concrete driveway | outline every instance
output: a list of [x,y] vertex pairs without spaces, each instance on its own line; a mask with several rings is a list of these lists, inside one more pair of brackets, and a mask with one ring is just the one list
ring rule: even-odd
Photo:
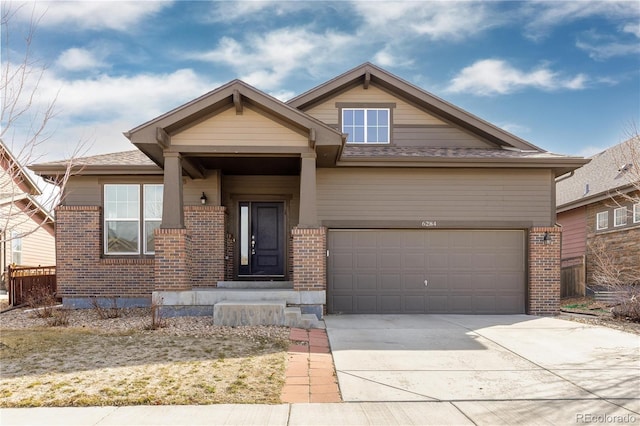
[[[482,418],[482,413],[492,416],[499,412],[520,413],[530,421],[535,410],[543,410],[539,416],[553,422],[574,423],[596,413],[606,414],[632,415],[640,423],[640,336],[601,327],[591,326],[564,320],[523,315],[494,316],[446,315],[363,315],[335,316],[329,315],[325,320],[342,396],[345,401],[373,402],[386,401],[421,401],[448,402],[460,413],[479,422],[505,421],[505,418]],[[566,418],[547,417],[549,413],[566,412]],[[507,420],[519,421],[517,415]]]

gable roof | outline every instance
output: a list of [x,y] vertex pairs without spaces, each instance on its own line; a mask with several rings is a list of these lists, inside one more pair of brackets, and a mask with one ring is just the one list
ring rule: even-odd
[[182,105],[131,130],[124,133],[127,138],[158,165],[162,167],[164,162],[163,153],[163,145],[167,141],[162,141],[158,134],[159,128],[169,136],[178,132],[186,127],[233,105],[241,109],[242,102],[246,102],[275,116],[290,124],[313,134],[313,143],[317,146],[335,147],[335,155],[342,141],[342,134],[324,123],[239,80],[234,80],[194,100]]
[[[24,192],[31,195],[41,195],[41,191],[39,187],[5,145],[2,139],[0,139],[0,166],[5,172],[9,174],[16,185]],[[1,193],[0,194],[0,199],[4,198]]]
[[571,176],[558,181],[556,187],[556,203],[558,212],[568,210],[602,200],[618,193],[623,193],[635,189],[632,182],[640,176],[640,170],[634,170],[640,158],[640,137],[634,137],[597,154],[589,158],[591,162],[576,170]]
[[429,112],[447,121],[471,131],[500,146],[544,152],[544,150],[502,129],[497,127],[462,109],[382,69],[371,63],[366,62],[288,101],[287,104],[299,109],[305,110],[340,92],[357,84],[367,84],[371,82],[396,94],[410,101]]
[[4,192],[4,188],[0,188],[0,205],[14,205],[27,214],[37,223],[53,236],[54,232],[54,219],[50,212],[34,197],[42,194],[40,188],[6,146],[1,138],[0,141],[0,166],[3,170],[6,176],[8,175],[15,184],[23,193],[17,195],[14,188],[10,188],[8,192]]

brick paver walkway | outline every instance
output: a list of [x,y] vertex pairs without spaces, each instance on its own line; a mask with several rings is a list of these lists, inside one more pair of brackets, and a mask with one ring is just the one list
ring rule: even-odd
[[326,331],[322,329],[314,329],[308,330],[296,328],[292,328],[290,332],[290,339],[291,343],[288,352],[285,384],[282,391],[281,398],[282,402],[290,403],[327,402],[341,402],[335,369]]

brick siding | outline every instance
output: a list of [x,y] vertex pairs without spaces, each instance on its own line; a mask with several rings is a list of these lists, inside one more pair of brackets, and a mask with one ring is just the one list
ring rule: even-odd
[[102,258],[102,235],[101,208],[97,206],[60,206],[55,209],[56,223],[56,247],[58,296],[66,298],[97,296],[104,297],[149,297],[154,287],[154,258],[128,258],[124,257]]
[[224,264],[225,266],[224,276],[225,280],[230,281],[234,280],[235,272],[235,239],[232,233],[225,233],[225,260]]
[[[594,270],[593,253],[594,248],[605,251],[615,259],[615,267],[629,276],[640,276],[640,224],[634,223],[631,215],[632,209],[632,202],[621,197],[617,197],[592,204],[587,207],[587,254],[586,258],[587,286],[597,286],[593,274]],[[613,209],[625,205],[630,209],[626,227],[613,227]],[[605,210],[610,212],[609,217],[609,226],[606,230],[596,231],[596,217],[597,213]],[[636,196],[640,196],[640,192],[636,192]]]
[[[555,315],[559,313],[560,301],[560,284],[561,272],[560,265],[561,243],[561,228],[553,227],[535,227],[530,229],[529,236],[529,272],[528,313],[532,315]],[[545,232],[549,234],[549,241],[544,241]]]
[[326,290],[326,228],[300,228],[294,227],[292,230],[292,253],[294,289],[303,291],[308,290]]
[[225,279],[225,230],[226,208],[222,206],[184,206],[185,226],[190,231],[191,239],[191,279],[193,287],[216,287],[217,282]]
[[155,230],[155,260],[154,264],[155,290],[177,291],[182,290],[190,290],[192,286],[191,277],[192,266],[191,261],[192,241],[190,231],[186,229],[164,229],[160,228]]

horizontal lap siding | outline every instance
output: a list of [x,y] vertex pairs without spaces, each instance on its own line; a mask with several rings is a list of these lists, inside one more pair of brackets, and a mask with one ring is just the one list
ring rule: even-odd
[[245,106],[241,115],[237,114],[234,108],[226,110],[173,136],[171,140],[172,145],[226,146],[230,145],[243,146],[259,145],[280,146],[297,146],[304,147],[308,146],[308,135],[288,127],[284,123],[276,121],[273,117],[267,117]]
[[562,259],[585,255],[586,249],[586,236],[587,232],[586,207],[585,206],[564,212],[558,214],[558,221],[562,226],[563,230],[562,235]]
[[484,148],[492,148],[490,144],[453,126],[447,127],[437,126],[439,127],[409,126],[405,127],[399,126],[394,126],[392,138],[393,144],[399,146],[445,147]]
[[441,220],[474,221],[478,220],[495,221],[532,221],[534,226],[548,226],[551,221],[552,177],[549,171],[534,170],[490,169],[485,170],[459,169],[377,169],[353,168],[349,169],[319,169],[317,176],[318,189],[317,193],[318,215],[321,221],[352,220]]
[[372,85],[367,89],[363,89],[362,84],[334,97],[327,101],[304,111],[308,114],[330,125],[338,123],[338,110],[335,103],[342,102],[381,103],[395,103],[397,107],[393,108],[394,124],[398,125],[407,124],[440,125],[448,124],[407,102],[390,94],[383,90]]

